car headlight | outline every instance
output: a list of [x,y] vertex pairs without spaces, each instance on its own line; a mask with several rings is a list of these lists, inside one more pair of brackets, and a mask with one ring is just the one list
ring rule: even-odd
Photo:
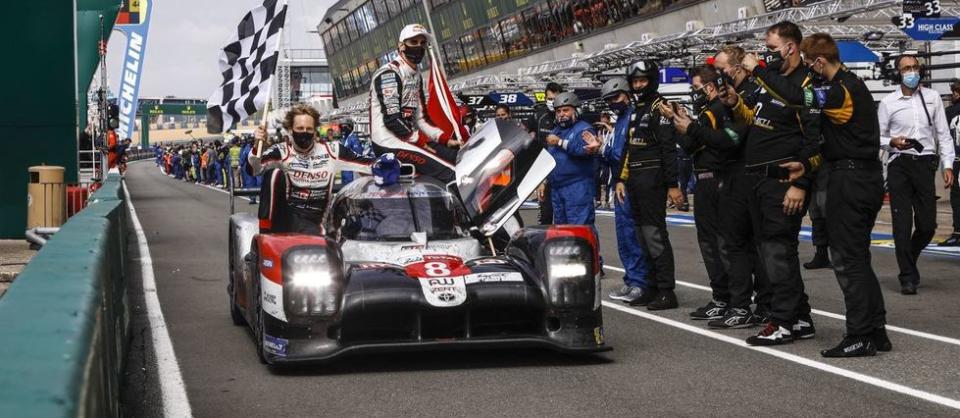
[[594,257],[590,246],[581,240],[568,238],[549,241],[545,246],[544,255],[546,266],[549,299],[552,306],[568,308],[577,308],[596,307],[599,303],[597,299],[597,281],[593,274],[593,263]]
[[284,279],[284,307],[287,314],[293,316],[332,316],[339,312],[344,286],[335,266],[325,249],[317,247],[291,250],[284,257],[283,263]]

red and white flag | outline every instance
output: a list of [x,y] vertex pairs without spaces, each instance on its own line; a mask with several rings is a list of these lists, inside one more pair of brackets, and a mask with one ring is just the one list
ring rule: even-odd
[[[431,49],[429,54],[431,62],[428,86],[428,97],[426,107],[426,113],[431,123],[444,132],[439,141],[443,144],[452,139],[465,143],[468,138],[468,132],[461,122],[461,115],[454,98],[441,69],[441,64]],[[421,133],[421,138],[427,137]]]

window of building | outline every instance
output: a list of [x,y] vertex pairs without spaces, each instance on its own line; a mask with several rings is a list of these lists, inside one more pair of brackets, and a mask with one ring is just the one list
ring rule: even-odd
[[362,6],[360,10],[362,10],[362,14],[364,17],[365,23],[365,27],[367,32],[374,30],[378,25],[378,21],[374,9],[372,2],[368,2]]
[[377,16],[378,21],[381,25],[385,23],[390,20],[391,16],[389,12],[386,4],[387,0],[372,0],[373,7]]
[[384,0],[387,6],[390,16],[394,17],[398,16],[401,10],[401,6],[399,0]]
[[469,69],[477,68],[486,64],[481,43],[477,32],[471,32],[461,37],[460,42],[462,46],[464,57],[465,67]]
[[502,20],[499,23],[502,45],[505,52],[508,57],[518,56],[529,50],[529,40],[525,28],[522,15],[519,14]]
[[502,46],[502,42],[499,29],[499,25],[495,23],[493,25],[479,29],[477,32],[481,38],[482,46],[486,60],[486,64],[490,64],[504,60],[506,55]]
[[459,39],[454,39],[443,44],[442,48],[446,65],[447,74],[451,76],[463,72],[467,69],[460,43]]

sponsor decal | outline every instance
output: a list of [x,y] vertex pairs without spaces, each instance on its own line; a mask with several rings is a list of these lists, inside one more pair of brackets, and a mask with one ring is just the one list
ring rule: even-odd
[[394,265],[386,263],[359,263],[351,265],[355,269],[381,269],[394,267]]
[[420,155],[411,152],[400,150],[396,155],[397,159],[404,162],[408,162],[420,165],[426,164],[426,158]]
[[285,339],[264,334],[264,339],[263,344],[264,350],[272,354],[285,357],[287,354],[287,349],[290,342],[286,339]]
[[466,284],[463,277],[440,277],[436,278],[424,278],[419,280],[424,295],[427,302],[431,305],[437,307],[452,307],[462,305],[466,300]]
[[472,261],[471,264],[476,265],[498,265],[507,264],[509,263],[505,260],[497,258],[483,258],[477,259]]
[[264,259],[262,263],[262,265],[266,268],[273,268],[274,264],[272,260],[268,259]]
[[261,304],[263,312],[279,320],[286,322],[287,320],[282,304],[283,298],[283,285],[275,283],[266,278],[265,276],[261,275]]
[[466,284],[489,283],[520,282],[524,281],[521,273],[517,272],[489,272],[485,273],[475,273],[467,274],[464,278]]

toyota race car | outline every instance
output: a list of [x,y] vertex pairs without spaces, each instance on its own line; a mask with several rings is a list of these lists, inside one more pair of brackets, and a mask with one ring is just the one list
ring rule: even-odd
[[545,226],[521,227],[515,212],[556,165],[541,145],[515,124],[497,120],[488,122],[457,155],[456,181],[448,186],[428,177],[406,177],[396,184],[381,186],[368,176],[357,179],[338,192],[325,215],[325,236],[290,234],[259,234],[257,216],[245,213],[232,214],[229,225],[229,307],[235,325],[250,324],[261,360],[267,364],[329,360],[345,354],[385,350],[508,347],[544,347],[566,352],[586,353],[609,350],[603,339],[597,240],[590,226]]

